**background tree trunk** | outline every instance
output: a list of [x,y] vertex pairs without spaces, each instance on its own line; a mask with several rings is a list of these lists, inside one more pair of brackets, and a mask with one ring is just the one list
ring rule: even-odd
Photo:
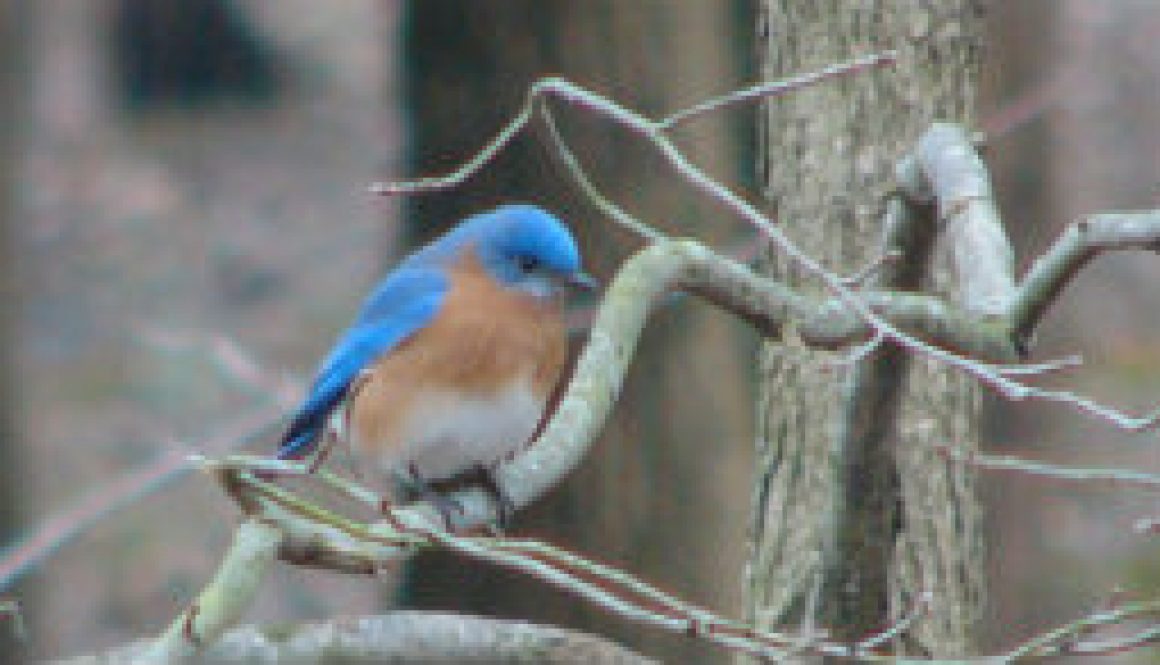
[[268,102],[276,92],[280,82],[276,56],[257,33],[245,14],[228,2],[217,0],[117,0],[112,24],[113,50],[122,103],[129,109],[140,111],[158,107],[180,107],[230,99],[255,103]]
[[[736,614],[740,595],[734,580],[743,560],[745,480],[750,472],[751,398],[741,341],[751,345],[752,335],[720,314],[684,304],[662,313],[646,335],[615,416],[589,462],[548,500],[518,518],[515,531],[535,534],[632,570],[680,594]],[[534,78],[556,73],[648,113],[662,113],[727,90],[750,78],[752,6],[746,0],[727,3],[522,0],[502,3],[411,2],[404,28],[404,96],[411,140],[407,169],[416,175],[446,171],[476,149],[513,115]],[[480,175],[456,191],[408,199],[406,217],[414,239],[428,238],[467,214],[505,200],[531,200],[562,214],[579,234],[591,269],[604,279],[638,242],[600,216],[580,197],[541,133],[520,139]],[[689,642],[613,621],[534,581],[446,557],[428,556],[412,570],[405,600],[421,607],[455,607],[473,612],[526,617],[608,635],[667,660],[705,660],[712,651],[690,653]],[[736,236],[736,229],[689,193],[672,188],[670,171],[640,141],[585,114],[561,108],[557,117],[562,128],[605,192],[666,232],[692,235],[720,244]],[[749,114],[706,117],[679,132],[695,159],[719,177],[736,182],[748,170]]]
[[[29,12],[16,0],[0,0],[0,299],[6,313],[0,319],[0,542],[12,543],[18,528],[24,475],[18,465],[19,437],[17,422],[20,407],[15,368],[18,318],[14,313],[18,311],[20,302],[13,244],[15,229],[14,183],[16,162],[15,154],[20,118],[24,61],[22,53],[24,19]],[[14,628],[16,624],[12,616],[0,615],[0,662],[16,662],[21,649]],[[19,593],[12,593],[2,600],[20,598]]]
[[[970,380],[921,360],[914,362],[891,349],[881,349],[850,370],[832,368],[833,356],[805,350],[788,343],[770,342],[761,353],[763,392],[758,403],[758,464],[747,589],[748,616],[761,627],[819,624],[840,639],[855,639],[888,625],[923,591],[934,592],[933,606],[906,636],[908,650],[942,656],[970,652],[984,592],[979,510],[970,474],[948,466],[932,451],[931,442],[976,447],[978,392]],[[762,118],[765,152],[758,166],[771,207],[784,227],[803,249],[839,273],[852,273],[880,252],[881,221],[892,183],[892,166],[934,119],[973,123],[981,49],[982,9],[969,0],[944,3],[870,2],[854,6],[838,0],[765,0],[759,26],[764,79],[771,80],[887,48],[899,49],[898,66],[832,82],[770,101]],[[948,289],[952,277],[936,255],[927,271],[920,260],[917,272],[885,276],[894,286]],[[807,289],[813,282],[780,257],[772,258],[771,272]],[[915,251],[920,257],[929,251],[920,238]]]

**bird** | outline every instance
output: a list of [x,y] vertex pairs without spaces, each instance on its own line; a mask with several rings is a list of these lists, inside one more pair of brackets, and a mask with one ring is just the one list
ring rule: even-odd
[[[596,281],[584,271],[576,239],[560,219],[538,206],[515,202],[471,216],[401,261],[369,294],[350,327],[342,333],[319,366],[310,387],[283,436],[276,456],[293,460],[327,452],[319,445],[328,437],[348,445],[360,470],[367,468],[388,481],[393,493],[438,498],[431,488],[463,478],[476,478],[497,495],[503,521],[504,500],[489,470],[528,443],[536,431],[567,362],[568,344],[562,305],[569,291],[595,289]],[[450,525],[446,504],[435,503]]]

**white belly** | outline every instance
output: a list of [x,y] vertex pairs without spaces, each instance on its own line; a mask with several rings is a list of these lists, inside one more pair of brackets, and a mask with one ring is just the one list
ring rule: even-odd
[[385,472],[406,471],[411,465],[424,480],[439,480],[449,478],[480,465],[490,465],[526,444],[535,431],[546,404],[535,395],[528,381],[518,381],[507,389],[486,397],[447,392],[430,392],[416,396],[410,416],[400,429],[400,441],[384,448],[394,451],[378,461]]

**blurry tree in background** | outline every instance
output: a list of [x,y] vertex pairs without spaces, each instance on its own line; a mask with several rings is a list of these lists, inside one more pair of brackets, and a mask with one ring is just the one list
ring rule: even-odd
[[256,34],[251,20],[226,0],[185,0],[178,2],[151,0],[118,0],[114,19],[113,40],[117,74],[124,103],[133,110],[161,106],[179,107],[225,99],[267,101],[277,90],[280,82],[278,65],[269,43]]
[[[616,411],[591,459],[543,504],[518,517],[515,530],[548,539],[638,572],[682,595],[735,614],[739,605],[739,577],[751,458],[751,376],[747,357],[753,335],[728,317],[691,301],[661,312],[647,330]],[[557,74],[647,113],[662,114],[751,81],[753,3],[747,0],[722,3],[525,0],[508,2],[410,2],[403,24],[404,99],[409,144],[406,170],[412,175],[442,173],[473,152],[513,115],[535,78]],[[463,216],[502,200],[531,200],[561,214],[578,233],[591,270],[604,278],[640,241],[602,217],[582,199],[541,130],[536,141],[523,136],[477,177],[453,191],[407,199],[407,221],[415,240],[429,238]],[[740,242],[737,224],[684,188],[672,186],[671,171],[640,139],[574,109],[561,109],[556,116],[562,131],[605,193],[670,234],[692,236],[723,248]],[[691,658],[687,642],[623,624],[523,577],[444,556],[424,556],[412,570],[407,604],[533,618],[593,631],[671,658]],[[693,159],[726,182],[751,182],[751,113],[741,112],[705,118],[678,132]]]
[[[19,292],[15,250],[17,227],[13,196],[17,156],[16,146],[19,115],[25,107],[20,101],[23,97],[24,70],[22,4],[19,0],[0,0],[0,305],[5,313],[0,316],[0,547],[13,541],[21,522],[19,517],[23,502],[24,475],[20,466],[20,428],[18,420],[21,404],[16,366],[18,319],[12,314],[18,310]],[[0,662],[12,662],[18,649],[14,628],[17,624],[12,616],[0,615]],[[21,598],[19,589],[0,592],[0,600]]]
[[[931,444],[942,443],[965,449],[977,448],[978,390],[972,379],[927,359],[914,360],[892,344],[880,347],[847,371],[827,371],[833,355],[775,341],[764,348],[756,497],[748,587],[748,617],[760,627],[819,624],[839,639],[854,640],[896,620],[927,590],[935,594],[928,610],[907,634],[916,652],[942,656],[971,653],[985,590],[980,515],[971,472],[940,459]],[[765,108],[762,178],[780,223],[805,252],[839,274],[853,274],[881,254],[882,220],[893,183],[893,164],[935,120],[973,124],[981,59],[982,9],[974,0],[926,4],[871,1],[854,7],[840,0],[765,0],[761,19],[763,79],[775,80],[862,53],[898,48],[900,64],[891,70],[854,77],[771,100]],[[878,275],[880,287],[954,293],[949,264],[931,258],[932,235],[906,240],[907,256]],[[772,274],[809,289],[811,283],[799,266],[778,255],[772,259]]]
[[[1155,207],[1160,199],[1160,56],[1154,37],[1160,33],[1160,4],[1151,0],[1024,0],[996,3],[988,24],[993,80],[982,128],[990,135],[987,152],[1003,210],[1008,214],[1018,257],[1041,249],[1070,223],[1094,211]],[[984,476],[984,494],[995,507],[993,533],[994,624],[996,637],[1002,641],[1074,616],[1077,604],[1096,604],[1114,587],[1150,593],[1160,587],[1155,538],[1142,538],[1131,529],[1133,520],[1155,511],[1155,495],[1094,488],[1062,487]],[[1145,253],[1123,253],[1099,261],[1068,289],[1037,334],[1038,355],[1047,358],[1079,353],[1087,367],[1056,381],[1110,403],[1145,412],[1155,407],[1160,390],[1160,309],[1157,303],[1160,263]],[[1088,418],[1044,404],[989,401],[986,436],[996,452],[1046,458],[1078,466],[1115,466],[1160,472],[1156,434],[1116,431]]]
[[[345,0],[320,9],[316,0],[267,2],[155,0],[149,12],[195,13],[210,1],[230,12],[235,30],[210,31],[230,41],[260,39],[259,52],[276,57],[277,94],[263,99],[227,90],[201,96],[178,92],[155,105],[135,107],[121,98],[128,73],[118,73],[117,2],[25,1],[28,115],[20,133],[16,238],[22,273],[20,386],[23,410],[24,535],[75,509],[98,506],[139,479],[193,452],[219,454],[250,441],[252,453],[271,454],[274,440],[248,438],[292,408],[299,386],[382,268],[385,203],[362,193],[379,163],[399,145],[397,113],[382,103],[391,78],[380,57],[395,9],[379,0]],[[35,656],[55,656],[110,646],[160,628],[212,570],[237,520],[235,508],[198,473],[185,473],[101,521],[30,570],[30,633]],[[280,568],[251,615],[256,622],[372,612],[381,606],[381,590],[361,579],[307,574]],[[187,57],[212,57],[217,44],[197,33]],[[236,82],[236,73],[202,74]],[[153,50],[140,56],[167,59]]]

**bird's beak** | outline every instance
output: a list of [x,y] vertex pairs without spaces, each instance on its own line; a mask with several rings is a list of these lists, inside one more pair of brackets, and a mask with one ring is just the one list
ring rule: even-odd
[[563,276],[563,283],[578,290],[587,291],[594,291],[598,289],[600,285],[598,281],[590,275],[582,271],[576,271]]

